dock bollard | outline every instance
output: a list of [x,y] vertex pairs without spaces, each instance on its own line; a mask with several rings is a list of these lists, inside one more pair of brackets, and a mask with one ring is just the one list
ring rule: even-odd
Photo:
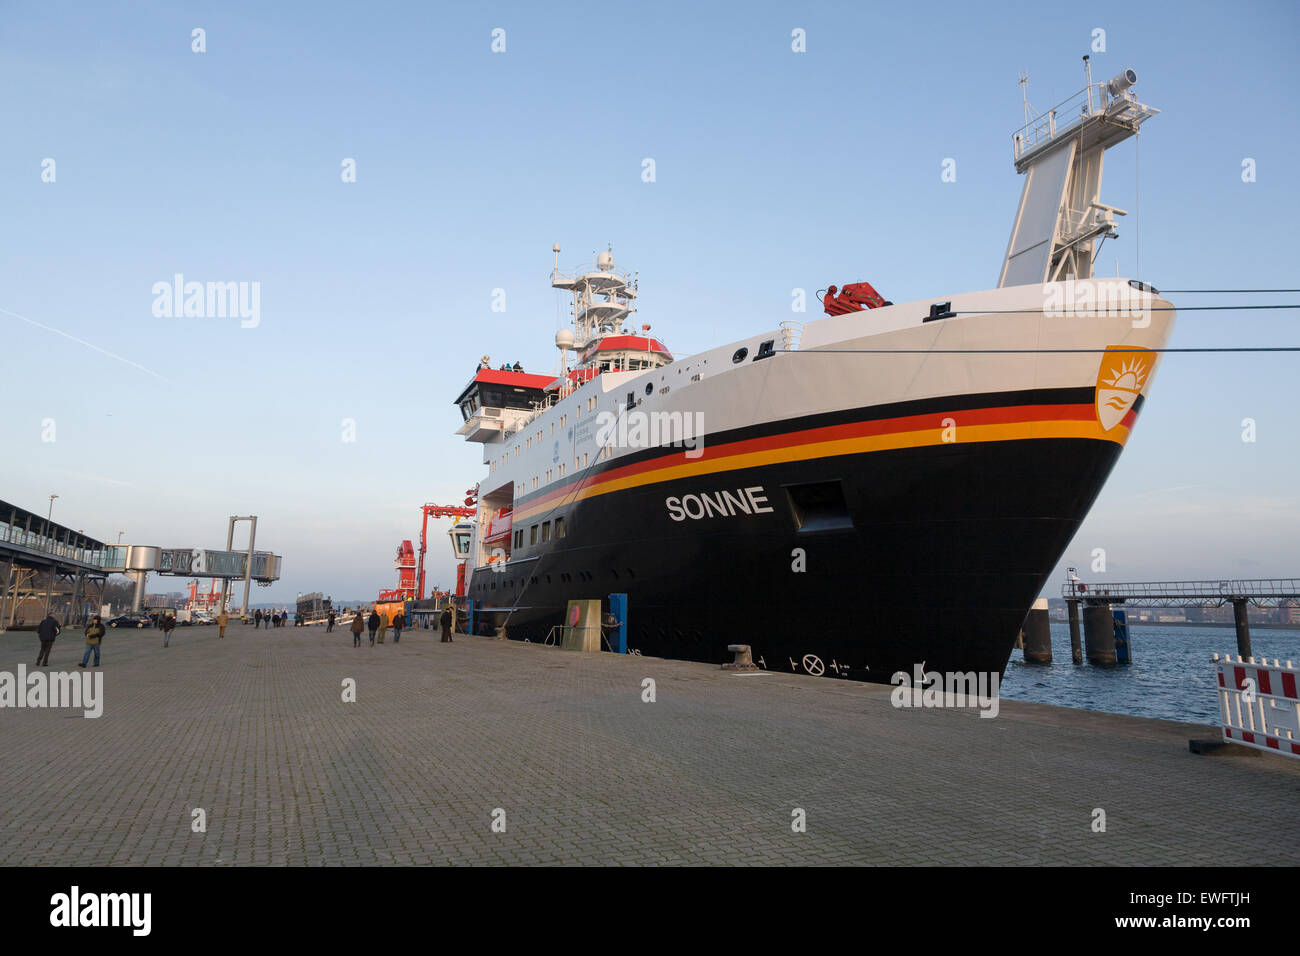
[[1110,603],[1087,604],[1084,609],[1084,634],[1088,663],[1108,667],[1117,663],[1114,619]]
[[750,645],[734,644],[727,647],[728,652],[734,653],[734,662],[722,664],[722,669],[729,670],[753,671],[759,668],[753,663]]
[[1038,599],[1034,603],[1026,619],[1023,632],[1024,640],[1024,658],[1025,662],[1048,664],[1052,663],[1052,652],[1047,599]]
[[1079,613],[1079,603],[1076,599],[1067,601],[1068,609],[1068,616],[1071,644],[1072,662],[1076,665],[1082,665]]

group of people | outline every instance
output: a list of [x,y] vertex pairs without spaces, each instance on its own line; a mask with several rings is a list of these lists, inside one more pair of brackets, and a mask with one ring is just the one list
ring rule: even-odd
[[[350,628],[355,648],[360,646],[362,634],[368,629],[370,646],[384,643],[388,628],[393,629],[393,643],[399,643],[402,631],[408,626],[405,614],[399,611],[390,617],[373,608],[367,619],[359,608],[353,618]],[[93,653],[95,667],[101,666],[101,645],[107,631],[99,615],[94,615],[84,628],[86,649],[79,667],[86,667]],[[40,645],[35,666],[49,666],[49,656],[55,640],[62,630],[53,614],[47,614],[37,628]],[[451,643],[455,617],[453,608],[449,606],[443,609],[439,619],[442,643]],[[168,647],[177,620],[173,614],[160,615],[157,625],[164,635],[163,647]],[[264,614],[258,609],[254,616],[255,627],[259,627],[264,619],[268,626],[283,626],[288,612]],[[224,638],[229,621],[229,614],[223,608],[216,618],[219,629],[218,638]],[[328,616],[327,633],[332,631],[337,618],[332,609]]]
[[[101,645],[108,632],[99,614],[92,616],[83,629],[85,641],[85,652],[78,666],[86,668],[93,654],[95,668],[101,666]],[[49,656],[58,635],[62,633],[62,628],[52,613],[48,613],[36,629],[40,645],[35,666],[49,666]],[[156,626],[164,633],[163,647],[169,647],[171,635],[177,624],[176,617],[171,614],[159,615]],[[224,638],[229,621],[229,614],[223,608],[215,618],[219,628],[218,638]]]
[[[95,667],[101,666],[101,646],[106,630],[100,615],[94,615],[84,628],[84,633],[86,648],[78,667],[86,668],[93,653]],[[55,641],[62,629],[54,615],[48,613],[38,626],[37,633],[40,645],[35,665],[49,667],[49,657]]]
[[286,608],[278,611],[268,611],[264,613],[261,609],[256,609],[253,618],[256,629],[260,628],[265,620],[267,628],[285,626],[288,620],[288,612]]
[[[523,367],[517,360],[512,367],[509,363],[503,363],[498,370],[504,371],[523,372]],[[478,371],[490,369],[489,360],[487,356],[480,360],[477,366]]]
[[[368,618],[364,616],[362,610],[358,609],[355,613],[350,626],[354,647],[360,647],[362,634],[368,630],[370,646],[375,646],[376,642],[383,644],[389,626],[394,630],[394,643],[400,642],[401,631],[408,626],[404,613],[400,612],[393,614],[390,622],[387,614],[380,614],[377,609],[372,609]],[[451,631],[454,620],[452,608],[444,608],[439,620],[441,631],[441,642],[452,643]],[[328,619],[327,633],[331,632],[335,621],[335,614],[331,612]]]
[[355,614],[350,629],[353,635],[354,647],[359,647],[362,632],[368,627],[370,646],[374,646],[377,638],[379,644],[384,643],[387,630],[391,626],[394,632],[394,643],[400,643],[401,631],[407,626],[405,615],[400,611],[392,615],[390,622],[388,614],[381,614],[373,608],[368,618],[363,621],[362,611],[358,609]]

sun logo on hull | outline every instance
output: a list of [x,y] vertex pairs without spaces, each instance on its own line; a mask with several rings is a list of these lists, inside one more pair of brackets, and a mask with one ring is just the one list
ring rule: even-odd
[[1147,350],[1126,346],[1108,346],[1100,366],[1096,385],[1095,400],[1097,417],[1104,430],[1108,431],[1120,424],[1132,408],[1148,379],[1156,356]]

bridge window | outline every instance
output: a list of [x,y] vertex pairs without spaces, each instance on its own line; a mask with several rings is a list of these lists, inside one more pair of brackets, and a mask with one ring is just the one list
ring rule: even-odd
[[550,540],[551,524],[550,520],[542,523],[541,528],[541,542],[544,543]]
[[557,517],[554,522],[554,535],[557,539],[565,537],[565,521],[563,517]]
[[529,529],[530,533],[529,546],[537,544],[538,525],[534,524]]

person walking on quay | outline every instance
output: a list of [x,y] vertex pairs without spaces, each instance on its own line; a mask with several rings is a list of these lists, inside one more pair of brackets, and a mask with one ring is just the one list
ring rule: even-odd
[[451,631],[453,616],[452,607],[449,605],[444,608],[439,620],[441,628],[441,642],[452,642]]
[[386,611],[380,615],[378,634],[378,643],[383,645],[388,626],[388,612]]
[[255,629],[260,629],[261,624],[262,620],[262,613],[260,609],[256,609],[254,616]]
[[163,631],[164,635],[164,641],[163,646],[168,647],[172,632],[176,625],[175,616],[168,615],[160,621],[160,627]]
[[367,620],[367,624],[369,632],[370,645],[374,647],[376,634],[380,621],[377,611],[372,609],[372,612]]
[[354,647],[359,647],[361,635],[364,628],[364,623],[359,608],[353,619],[351,626],[351,631],[353,635],[354,643]]
[[226,610],[223,608],[219,613],[217,617],[217,621],[219,628],[219,638],[224,638],[226,628],[229,622],[229,616]]
[[85,652],[79,666],[85,668],[93,651],[95,667],[99,667],[101,659],[100,643],[107,632],[99,615],[95,615],[92,620],[85,628],[86,647]]
[[336,621],[335,611],[331,610],[328,615],[327,620],[327,629],[326,633],[331,633]]
[[36,666],[49,666],[49,655],[55,640],[61,629],[52,614],[48,613],[38,626],[38,635],[40,642],[40,648],[36,662]]
[[399,643],[402,630],[406,625],[404,614],[400,611],[393,616],[392,625],[394,632],[394,643]]

